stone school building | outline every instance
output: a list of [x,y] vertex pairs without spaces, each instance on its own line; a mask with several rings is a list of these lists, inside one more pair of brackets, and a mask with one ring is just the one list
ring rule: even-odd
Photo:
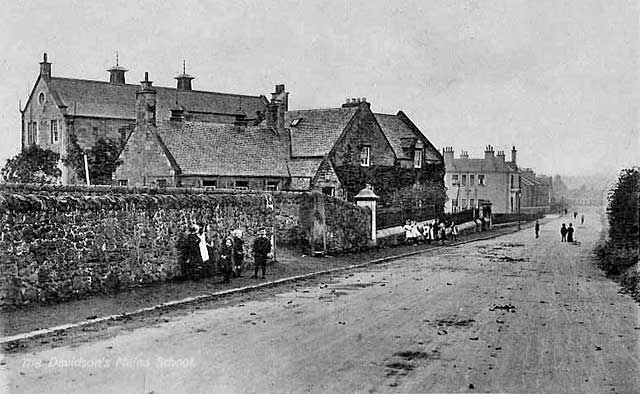
[[[126,69],[117,62],[108,70],[109,80],[99,81],[52,76],[51,64],[45,54],[40,65],[40,73],[22,112],[22,148],[35,144],[66,156],[71,140],[76,140],[82,150],[90,149],[99,138],[111,138],[122,143],[121,164],[112,177],[114,185],[162,187],[166,186],[261,190],[321,191],[329,195],[350,200],[367,183],[387,184],[389,179],[402,178],[405,184],[392,186],[399,188],[426,181],[443,185],[444,163],[442,155],[403,111],[392,114],[374,113],[365,98],[349,99],[337,107],[295,110],[289,110],[289,95],[283,84],[277,85],[269,100],[265,95],[244,95],[193,90],[193,77],[184,70],[176,79],[175,88],[154,86],[147,73],[140,84],[126,84]],[[85,183],[71,169],[64,167],[62,184]],[[383,172],[388,178],[378,177]]]
[[[21,131],[21,139],[22,149],[34,144],[56,152],[65,157],[69,148],[70,136],[74,134],[80,147],[84,150],[92,147],[99,138],[111,138],[125,144],[136,123],[136,92],[141,88],[139,84],[127,84],[125,78],[127,69],[117,63],[108,70],[108,78],[103,81],[59,77],[52,75],[52,64],[45,53],[41,62],[39,75],[21,113],[22,124]],[[171,107],[179,100],[186,120],[202,122],[233,123],[239,115],[249,123],[258,123],[263,119],[268,99],[261,95],[245,95],[193,90],[192,85],[193,76],[186,73],[183,68],[183,73],[175,77],[176,87],[154,87],[156,93],[155,102],[158,119],[169,120]],[[82,183],[70,168],[63,167],[62,184]]]

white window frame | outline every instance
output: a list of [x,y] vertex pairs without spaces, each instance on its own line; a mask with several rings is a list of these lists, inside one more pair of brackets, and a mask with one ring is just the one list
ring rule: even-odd
[[118,186],[123,187],[127,187],[128,185],[128,179],[119,179],[118,182]]
[[483,186],[487,185],[486,184],[486,178],[485,174],[478,174],[478,185]]
[[423,156],[423,149],[415,149],[414,156],[414,168],[422,168]]
[[460,182],[459,178],[459,174],[452,174],[452,179],[451,177],[452,183],[452,185],[457,186],[461,183],[458,182]]
[[370,165],[370,155],[371,147],[369,146],[363,146],[360,152],[360,166],[367,167],[371,166]]
[[462,174],[461,177],[461,186],[467,186],[467,174]]
[[469,186],[471,187],[475,186],[476,180],[476,175],[474,174],[469,174]]

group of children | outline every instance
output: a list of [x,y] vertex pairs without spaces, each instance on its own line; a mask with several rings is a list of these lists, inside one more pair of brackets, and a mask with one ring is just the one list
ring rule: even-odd
[[[213,275],[217,263],[223,275],[223,283],[228,283],[232,277],[241,277],[245,264],[245,257],[246,251],[242,231],[237,229],[224,239],[219,247],[215,243],[207,239],[207,226],[201,223],[191,225],[186,235],[180,238],[177,245],[182,278],[196,278]],[[252,254],[254,258],[254,274],[252,278],[258,278],[258,270],[264,279],[266,275],[266,263],[271,254],[271,242],[267,236],[265,229],[260,229],[252,245]]]
[[447,238],[447,234],[451,235],[452,239],[456,242],[458,233],[458,229],[455,223],[452,221],[448,227],[445,222],[437,219],[432,223],[426,223],[425,226],[418,223],[414,220],[407,219],[406,223],[403,227],[405,234],[405,242],[408,244],[416,244],[422,242],[429,244],[433,241],[438,241],[440,239],[442,246]]

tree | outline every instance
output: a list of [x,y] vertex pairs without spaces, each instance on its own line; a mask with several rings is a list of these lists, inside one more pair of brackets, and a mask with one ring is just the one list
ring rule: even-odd
[[69,148],[64,162],[71,167],[80,179],[85,179],[84,156],[86,152],[89,169],[91,184],[110,184],[112,180],[112,174],[121,163],[118,158],[122,148],[122,144],[118,141],[110,138],[99,138],[91,148],[84,150],[79,145],[75,134],[71,134],[69,141]]
[[609,221],[609,234],[610,240],[615,246],[632,247],[637,248],[640,241],[640,219],[639,215],[640,199],[640,171],[637,167],[621,171],[616,185],[609,196],[609,204],[607,210]]
[[62,175],[61,171],[58,167],[58,162],[60,158],[59,154],[47,149],[43,149],[39,146],[35,145],[31,145],[13,158],[7,160],[6,164],[0,171],[2,177],[6,182],[13,183],[29,183],[50,184],[57,183]]

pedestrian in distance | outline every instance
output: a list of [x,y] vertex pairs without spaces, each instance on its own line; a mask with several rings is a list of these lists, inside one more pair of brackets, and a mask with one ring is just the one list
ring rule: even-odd
[[411,220],[407,219],[402,229],[404,230],[405,234],[405,244],[411,244],[413,241],[413,234],[411,224]]
[[575,218],[576,220],[578,213],[574,211],[573,216],[574,216],[574,220]]
[[262,279],[265,279],[266,275],[266,265],[268,257],[271,251],[271,241],[267,238],[265,229],[261,229],[258,234],[258,236],[253,243],[252,250],[254,257],[254,274],[252,278],[257,278],[259,269],[261,270],[262,274]]
[[452,221],[451,226],[451,234],[453,241],[457,241],[458,231],[458,229],[455,223],[455,222]]
[[565,222],[564,224],[563,222],[560,230],[561,238],[561,242],[566,242],[567,238],[567,230]]
[[585,220],[584,215],[583,213],[581,216],[581,225],[585,224],[584,223],[584,218]]
[[539,238],[539,233],[540,227],[539,222],[540,221],[536,220],[535,227],[535,237],[538,238]]
[[234,270],[234,242],[233,237],[229,236],[223,242],[220,254],[220,261],[221,269],[223,273],[223,283],[229,283],[231,277]]
[[411,234],[413,243],[416,245],[421,241],[422,235],[415,220],[411,221]]
[[567,242],[569,242],[573,243],[574,241],[574,228],[572,227],[572,223],[569,223],[569,227],[567,229]]
[[427,244],[429,244],[430,245],[433,238],[433,230],[431,222],[426,224],[425,233],[425,237]]
[[445,245],[446,235],[446,227],[444,223],[445,222],[440,222],[439,227],[439,238],[441,242],[441,245]]
[[233,252],[234,260],[234,277],[242,277],[242,272],[244,267],[244,263],[245,249],[242,230],[236,229],[232,233],[233,240],[234,254]]

